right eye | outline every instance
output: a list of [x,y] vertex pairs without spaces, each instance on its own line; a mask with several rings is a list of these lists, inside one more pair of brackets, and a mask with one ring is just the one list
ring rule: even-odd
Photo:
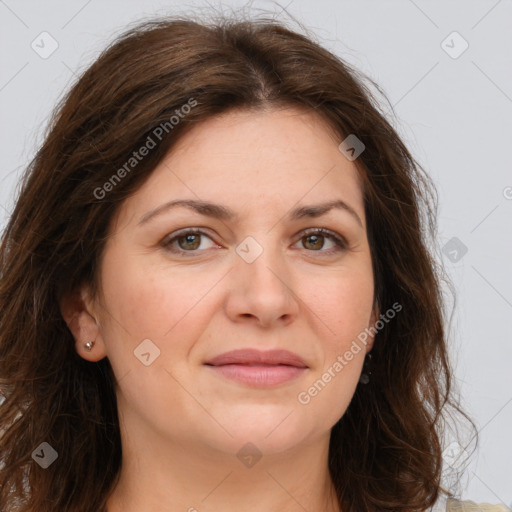
[[[189,256],[185,253],[190,253],[201,252],[197,249],[205,250],[209,247],[205,248],[202,243],[201,237],[205,237],[212,242],[214,241],[205,232],[198,229],[185,229],[175,233],[173,233],[162,242],[162,246],[167,250],[175,254],[178,254],[184,256]],[[217,244],[213,244],[219,247]]]

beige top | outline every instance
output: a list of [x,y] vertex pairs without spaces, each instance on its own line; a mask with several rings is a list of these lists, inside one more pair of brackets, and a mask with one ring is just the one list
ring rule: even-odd
[[465,500],[461,501],[453,499],[448,499],[446,503],[446,511],[449,512],[511,512],[512,510],[511,508],[504,505],[493,505],[485,503],[476,503],[472,501],[467,501]]

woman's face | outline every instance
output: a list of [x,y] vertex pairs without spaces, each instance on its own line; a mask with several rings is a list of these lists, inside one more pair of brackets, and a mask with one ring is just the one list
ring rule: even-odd
[[[97,343],[90,353],[79,352],[92,361],[108,356],[118,382],[118,403],[121,419],[133,432],[184,444],[205,446],[235,454],[250,441],[263,453],[279,452],[325,436],[344,413],[354,393],[370,343],[346,357],[358,336],[377,319],[372,309],[374,288],[362,193],[354,162],[347,160],[338,148],[340,142],[316,114],[294,109],[253,112],[235,111],[203,122],[187,133],[156,169],[141,188],[120,206],[101,260],[101,294],[92,301],[85,321]],[[225,353],[242,349],[290,351],[304,362],[300,367],[282,364],[293,362],[280,355],[257,364],[253,355],[215,366],[206,363]],[[195,208],[179,205],[164,207],[173,201],[190,201],[202,206]],[[326,204],[338,201],[348,207],[322,208]],[[334,235],[314,233],[320,227]]]

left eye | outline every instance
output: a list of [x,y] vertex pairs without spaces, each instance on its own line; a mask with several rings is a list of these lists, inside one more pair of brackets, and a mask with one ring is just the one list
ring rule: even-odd
[[[316,228],[314,229],[306,230],[300,240],[306,242],[302,245],[308,245],[315,248],[313,252],[321,252],[325,254],[332,254],[347,249],[347,244],[342,237],[329,230],[322,228]],[[318,250],[320,245],[323,249],[325,239],[329,239],[333,245],[327,250]]]
[[[166,249],[173,253],[183,255],[188,252],[189,253],[198,252],[199,249],[205,250],[214,246],[220,247],[204,232],[200,230],[186,230],[167,239],[162,244]],[[304,247],[314,252],[320,252],[326,254],[332,254],[343,250],[347,248],[347,244],[343,238],[332,232],[323,228],[316,228],[304,231],[301,237],[297,243],[302,242]],[[211,243],[210,247],[204,247],[202,243],[202,237],[207,238]],[[332,246],[326,250],[324,248],[326,239],[331,241]]]

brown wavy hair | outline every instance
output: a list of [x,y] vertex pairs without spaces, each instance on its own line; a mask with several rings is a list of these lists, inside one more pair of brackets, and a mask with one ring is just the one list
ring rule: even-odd
[[[435,255],[437,197],[433,184],[393,129],[370,89],[369,82],[384,96],[378,86],[318,43],[315,39],[269,18],[247,19],[224,18],[211,21],[172,17],[142,22],[118,37],[80,77],[55,109],[45,140],[24,175],[17,200],[0,242],[0,389],[5,398],[0,407],[0,510],[94,512],[102,510],[119,474],[122,456],[116,401],[116,384],[108,358],[92,364],[79,357],[59,306],[62,297],[86,282],[98,291],[99,263],[111,220],[122,202],[136,192],[183,133],[204,120],[234,108],[253,109],[294,106],[317,112],[342,139],[354,133],[366,147],[355,163],[362,180],[375,284],[375,301],[383,312],[397,301],[404,309],[375,336],[371,382],[358,387],[347,411],[332,429],[328,465],[342,511],[424,511],[445,491],[441,482],[443,433],[448,406],[471,422],[454,397],[452,371],[447,352],[444,302],[440,285],[447,281]],[[198,103],[104,198],[96,193],[159,126],[192,98]],[[58,463],[42,470],[30,456],[42,441],[58,449]]]

